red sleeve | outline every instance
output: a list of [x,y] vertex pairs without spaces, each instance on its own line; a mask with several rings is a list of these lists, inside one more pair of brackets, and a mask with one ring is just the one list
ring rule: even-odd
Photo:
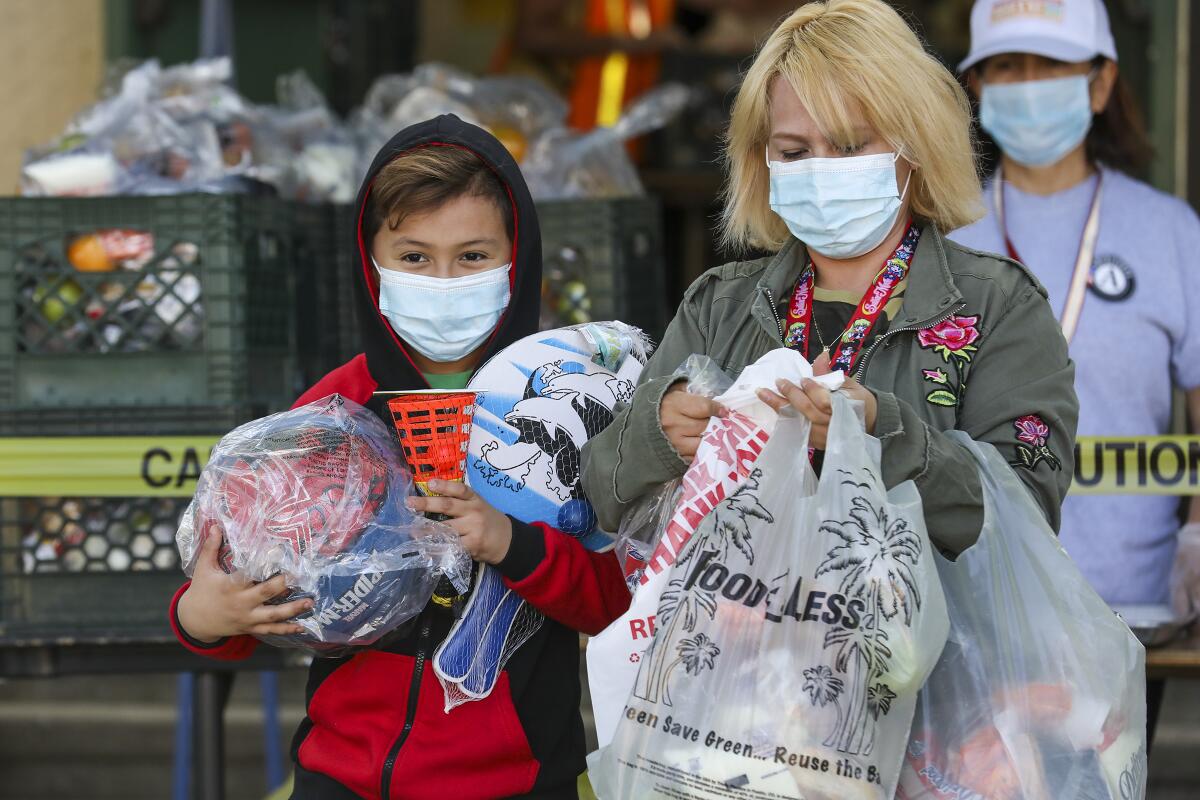
[[575,538],[544,524],[529,525],[513,520],[513,540],[508,554],[497,566],[507,585],[545,615],[574,630],[590,635],[598,634],[628,609],[631,596],[615,553],[590,553]]
[[169,617],[172,629],[176,637],[184,647],[195,654],[218,660],[231,661],[247,659],[257,647],[258,640],[248,634],[226,638],[211,644],[207,644],[194,639],[184,631],[178,620],[177,608],[179,600],[190,584],[189,580],[176,592],[170,604]]
[[298,398],[292,408],[322,399],[336,393],[361,405],[369,401],[378,384],[369,373],[366,354],[359,354],[350,361],[328,373]]

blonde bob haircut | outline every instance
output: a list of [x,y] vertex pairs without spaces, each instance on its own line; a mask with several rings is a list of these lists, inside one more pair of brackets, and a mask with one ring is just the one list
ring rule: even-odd
[[970,107],[965,91],[950,72],[925,49],[916,34],[894,10],[881,0],[833,0],[804,4],[783,21],[766,40],[743,79],[733,107],[725,154],[727,179],[722,217],[722,243],[736,251],[758,248],[777,253],[791,237],[786,225],[769,207],[769,174],[764,157],[770,133],[770,90],[775,79],[786,80],[832,146],[848,149],[856,144],[852,116],[856,112],[915,168],[908,190],[912,214],[944,231],[954,230],[982,216],[981,191],[970,124]]

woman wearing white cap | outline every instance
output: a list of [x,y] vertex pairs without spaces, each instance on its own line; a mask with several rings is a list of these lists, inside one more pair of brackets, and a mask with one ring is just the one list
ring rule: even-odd
[[[953,239],[977,249],[1005,253],[1029,266],[1047,288],[1077,366],[1076,386],[1080,403],[1079,435],[1160,435],[1169,429],[1172,385],[1185,388],[1193,424],[1200,419],[1200,295],[1193,259],[1200,250],[1200,220],[1184,203],[1122,173],[1144,164],[1149,147],[1129,91],[1118,75],[1115,46],[1104,6],[1100,0],[1065,0],[1041,3],[977,0],[971,16],[971,53],[960,66],[980,102],[980,124],[1002,150],[1001,164],[985,189],[986,218],[953,234]],[[1096,589],[1111,605],[1167,603],[1173,584],[1178,605],[1200,604],[1200,503],[1191,503],[1189,524],[1179,530],[1177,498],[1168,496],[1097,495],[1069,497],[1063,507],[1062,542]],[[1162,688],[1152,687],[1151,720]]]

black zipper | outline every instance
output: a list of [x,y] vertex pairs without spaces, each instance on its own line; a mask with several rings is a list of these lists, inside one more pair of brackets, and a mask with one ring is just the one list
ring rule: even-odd
[[771,310],[773,316],[777,326],[781,342],[784,342],[786,339],[783,321],[780,317],[774,299],[772,291],[768,288],[764,288],[763,290],[768,300]]
[[383,766],[381,778],[381,800],[388,800],[390,793],[390,781],[398,753],[410,734],[415,722],[424,667],[427,659],[427,648],[431,634],[431,622],[427,617],[422,622],[415,659],[415,664],[410,684],[405,723],[389,750]]
[[865,372],[869,358],[874,351],[885,341],[893,335],[908,332],[916,332],[940,324],[964,308],[967,304],[961,303],[933,320],[924,322],[914,326],[892,330],[887,332],[878,338],[861,356],[853,377],[857,381],[861,382]]

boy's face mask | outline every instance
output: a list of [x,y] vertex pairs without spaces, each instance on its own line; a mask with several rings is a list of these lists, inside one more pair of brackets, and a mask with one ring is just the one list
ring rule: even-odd
[[511,298],[509,274],[512,264],[457,278],[438,278],[380,268],[372,256],[372,261],[380,278],[379,306],[395,332],[425,357],[437,362],[452,362],[467,356],[485,342],[495,329]]

